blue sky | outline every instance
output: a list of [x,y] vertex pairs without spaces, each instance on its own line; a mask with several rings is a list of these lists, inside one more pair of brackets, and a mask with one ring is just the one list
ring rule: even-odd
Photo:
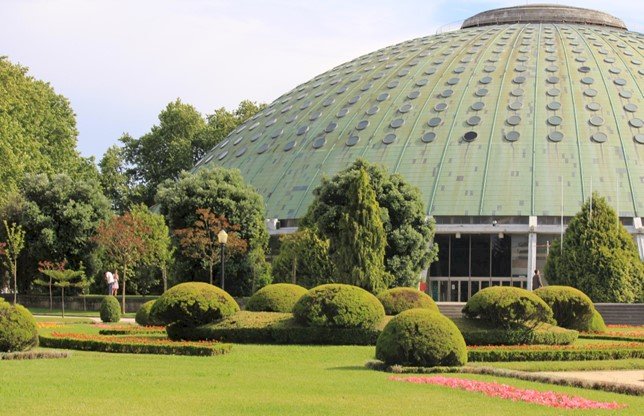
[[[233,110],[243,98],[268,103],[290,89],[339,64],[382,47],[413,38],[433,34],[442,27],[455,27],[456,23],[479,12],[493,8],[524,4],[520,1],[402,0],[304,1],[272,0],[0,0],[0,55],[7,55],[10,60],[29,67],[31,75],[50,82],[58,92],[69,98],[77,115],[79,134],[78,147],[82,155],[100,157],[125,131],[137,137],[148,131],[157,121],[157,115],[167,103],[177,98],[194,105],[201,113],[209,113],[222,106]],[[570,0],[558,3],[602,10],[624,20],[630,30],[644,32],[644,2],[626,1]]]

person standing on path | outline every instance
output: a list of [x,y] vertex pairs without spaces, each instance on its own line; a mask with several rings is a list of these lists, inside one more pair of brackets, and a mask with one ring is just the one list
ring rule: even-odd
[[532,289],[535,290],[543,286],[540,273],[538,269],[536,269],[534,270]]
[[113,283],[112,290],[112,294],[113,296],[117,296],[119,287],[119,278],[118,271],[115,271],[113,275],[114,282]]
[[105,279],[108,286],[108,292],[107,290],[108,295],[112,295],[113,294],[114,276],[111,271],[108,270],[105,274]]

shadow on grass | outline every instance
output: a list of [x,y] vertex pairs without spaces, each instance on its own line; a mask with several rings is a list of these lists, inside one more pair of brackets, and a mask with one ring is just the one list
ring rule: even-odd
[[361,366],[342,366],[340,367],[334,367],[328,368],[325,370],[336,371],[358,371],[356,370],[364,371],[368,371],[367,367]]

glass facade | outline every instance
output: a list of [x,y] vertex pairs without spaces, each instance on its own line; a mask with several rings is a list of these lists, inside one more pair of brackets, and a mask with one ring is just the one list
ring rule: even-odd
[[525,235],[481,234],[442,234],[434,236],[439,248],[438,260],[431,265],[428,271],[428,278],[430,294],[436,301],[466,302],[470,297],[483,288],[496,285],[526,287],[526,275],[528,256],[528,239]]

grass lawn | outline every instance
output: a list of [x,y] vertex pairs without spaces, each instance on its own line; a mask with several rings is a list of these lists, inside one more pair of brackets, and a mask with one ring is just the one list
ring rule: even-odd
[[607,360],[585,361],[536,361],[514,362],[473,362],[468,365],[482,367],[492,367],[531,372],[540,371],[592,371],[615,370],[635,370],[640,369],[644,370],[644,359],[625,359],[623,360]]
[[[55,309],[30,307],[28,308],[31,313],[35,315],[56,316],[62,316],[62,312],[61,309]],[[99,311],[66,310],[66,308],[65,312],[66,316],[77,317],[99,317],[100,315]],[[134,318],[137,312],[129,312],[122,315],[123,317],[130,318]]]
[[[50,360],[0,361],[0,393],[2,414],[39,415],[194,415],[198,414],[219,415],[426,415],[440,413],[446,415],[520,415],[600,414],[637,415],[644,406],[644,398],[481,375],[447,375],[478,380],[496,381],[518,387],[546,391],[550,390],[599,401],[616,402],[627,405],[626,409],[585,411],[565,410],[489,397],[482,394],[428,385],[418,385],[388,381],[390,374],[367,370],[363,364],[374,356],[375,347],[243,345],[236,344],[230,354],[216,357],[196,357],[114,354],[73,351],[71,358]],[[40,329],[43,333],[51,331],[97,333],[100,328],[94,325],[80,324],[70,320],[63,325]],[[512,368],[513,363],[502,363],[501,367]],[[633,365],[642,365],[643,359]]]

